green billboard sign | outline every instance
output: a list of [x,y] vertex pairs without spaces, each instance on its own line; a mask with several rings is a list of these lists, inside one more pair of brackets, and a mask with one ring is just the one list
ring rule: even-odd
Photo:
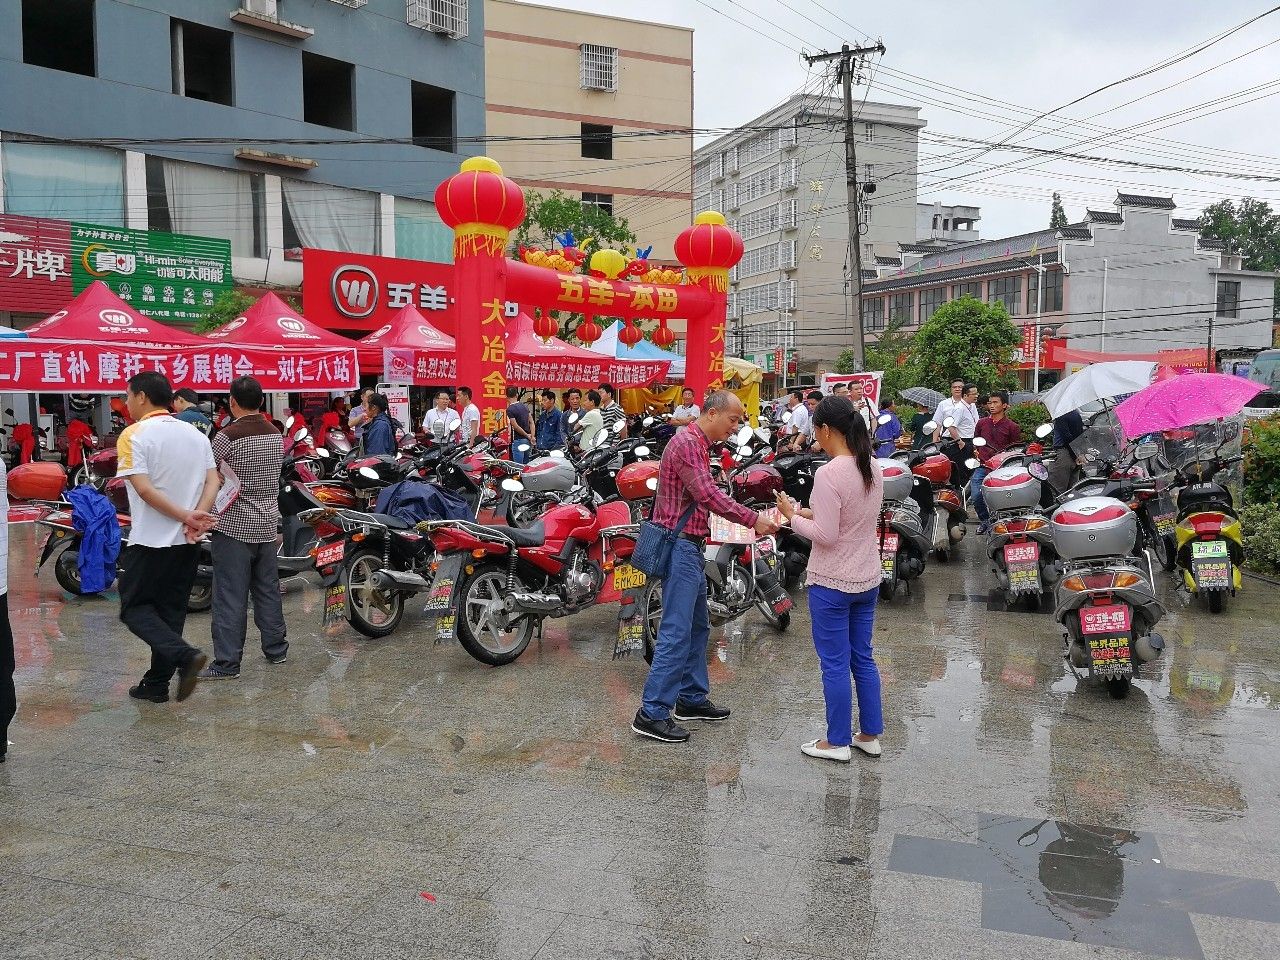
[[71,222],[71,273],[73,292],[78,294],[95,281],[102,280],[114,293],[144,315],[168,322],[193,323],[204,317],[220,294],[233,288],[229,240],[130,229]]

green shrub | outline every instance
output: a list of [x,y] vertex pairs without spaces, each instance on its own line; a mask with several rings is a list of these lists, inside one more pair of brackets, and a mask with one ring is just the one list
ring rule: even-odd
[[1245,502],[1249,504],[1266,505],[1274,510],[1280,503],[1280,416],[1251,422],[1249,426],[1250,438],[1245,447],[1244,480]]
[[1271,504],[1249,504],[1242,509],[1240,518],[1244,537],[1245,565],[1252,570],[1265,573],[1280,573],[1280,515]]
[[1011,406],[1006,413],[1019,426],[1025,442],[1029,443],[1036,439],[1034,430],[1043,423],[1051,423],[1052,419],[1045,407],[1040,402],[1030,402]]

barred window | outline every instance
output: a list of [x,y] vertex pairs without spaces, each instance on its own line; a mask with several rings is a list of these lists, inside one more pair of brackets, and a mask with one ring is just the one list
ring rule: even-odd
[[[1044,275],[1045,279],[1043,302],[1039,305],[1043,312],[1057,312],[1063,310],[1063,272],[1055,270],[1047,270]],[[1034,314],[1037,310],[1039,273],[1031,273],[1028,278],[1027,313]]]
[[884,297],[876,297],[863,301],[863,311],[864,329],[872,331],[883,330],[885,326]]
[[739,147],[739,162],[744,165],[763,159],[778,151],[779,147],[777,131],[772,129],[759,134],[744,142]]
[[737,230],[745,241],[779,229],[779,209],[775,204],[765,208],[748,213],[739,220]]
[[776,311],[779,305],[778,297],[779,289],[777,282],[771,282],[748,287],[740,287],[738,291],[737,305],[741,315],[769,311]]
[[989,282],[988,302],[993,303],[1003,303],[1010,316],[1016,316],[1021,315],[1022,295],[1022,275],[1016,275],[994,279]]
[[585,43],[580,45],[580,85],[582,89],[616,92],[618,88],[618,48]]
[[980,300],[983,299],[981,282],[970,282],[968,283],[961,283],[953,285],[953,299],[959,299],[965,296]]
[[739,276],[745,278],[778,269],[779,263],[779,245],[771,243],[765,246],[746,251],[743,256],[738,266]]
[[947,287],[936,287],[920,291],[920,322],[924,323],[931,318],[940,306],[947,302]]
[[695,189],[709,185],[711,178],[711,166],[709,161],[702,161],[694,165],[693,174],[693,186]]
[[908,292],[894,295],[889,298],[889,320],[900,321],[910,324],[914,321],[914,292]]
[[779,167],[771,166],[739,182],[737,198],[739,203],[748,203],[757,199],[776,193],[779,189]]

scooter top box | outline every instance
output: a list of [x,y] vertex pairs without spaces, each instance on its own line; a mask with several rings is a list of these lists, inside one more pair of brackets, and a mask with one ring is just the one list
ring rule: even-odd
[[549,456],[533,460],[522,472],[520,478],[526,490],[536,493],[567,492],[572,489],[577,479],[576,469],[568,459]]
[[1126,556],[1132,553],[1137,537],[1137,517],[1127,504],[1110,497],[1084,497],[1068,502],[1055,511],[1051,519],[1055,550],[1065,560],[1078,560],[1096,557]]
[[55,501],[60,500],[67,485],[67,472],[59,463],[37,461],[17,466],[8,472],[8,492],[11,497],[24,500],[44,500]]
[[1041,490],[1040,481],[1033,477],[1023,465],[996,468],[986,475],[982,480],[983,495],[988,509],[993,512],[1036,508],[1040,504]]
[[880,466],[883,478],[883,500],[888,501],[899,501],[906,500],[911,494],[913,483],[913,474],[907,465],[892,459],[880,458],[876,460]]

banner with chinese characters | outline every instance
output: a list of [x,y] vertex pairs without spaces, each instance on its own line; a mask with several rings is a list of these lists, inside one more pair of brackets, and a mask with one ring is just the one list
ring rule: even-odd
[[32,340],[0,341],[0,392],[25,392],[122,393],[129,378],[140,372],[154,370],[167,376],[175,389],[190,388],[200,393],[224,393],[235,378],[247,375],[258,379],[266,392],[349,390],[359,385],[356,349],[294,349],[239,347],[219,345],[160,349],[138,348],[109,344]]
[[64,307],[73,297],[70,268],[71,256],[70,224],[66,221],[0,214],[0,310],[48,315]]
[[329,329],[374,331],[388,324],[404,306],[415,306],[436,329],[452,336],[456,329],[453,289],[454,267],[449,264],[303,248],[303,311],[309,320]]
[[72,259],[71,268],[73,292],[78,293],[97,280],[103,281],[114,293],[141,313],[161,320],[194,323],[205,316],[218,296],[233,288],[229,240],[103,226],[73,221],[70,225]]

